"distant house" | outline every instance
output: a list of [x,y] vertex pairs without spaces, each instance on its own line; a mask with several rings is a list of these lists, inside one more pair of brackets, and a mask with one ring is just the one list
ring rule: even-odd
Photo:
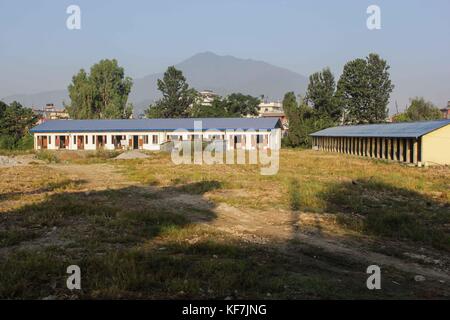
[[282,103],[278,102],[269,102],[263,101],[265,102],[261,102],[258,107],[258,112],[259,116],[262,116],[267,113],[284,113]]
[[135,149],[152,150],[161,150],[161,146],[169,142],[192,141],[197,139],[215,141],[222,141],[227,150],[239,149],[250,150],[258,148],[270,148],[280,145],[281,137],[281,125],[278,119],[274,118],[202,118],[197,119],[188,118],[184,119],[148,119],[126,120],[53,120],[47,121],[31,129],[30,132],[34,134],[34,146],[36,150],[48,149],[53,150],[65,149],[70,150],[96,150],[100,149],[113,150]]
[[450,101],[448,101],[447,107],[439,110],[443,113],[442,114],[443,118],[446,119],[450,119]]
[[63,109],[58,109],[51,103],[47,103],[46,106],[41,109],[37,108],[32,108],[33,112],[40,117],[39,122],[40,123],[41,123],[48,120],[56,120],[69,119],[69,115],[67,111]]
[[283,130],[287,130],[287,118],[284,112],[283,108],[282,103],[278,102],[268,102],[264,101],[266,102],[261,102],[258,107],[258,113],[259,117],[268,118],[278,118],[281,122]]
[[211,106],[211,105],[214,100],[214,99],[219,97],[219,95],[211,90],[204,90],[199,92],[200,104],[207,106]]
[[319,131],[312,134],[313,140],[313,148],[317,150],[322,150],[375,158],[392,160],[420,165],[425,164],[433,164],[450,165],[450,120],[437,120],[435,121],[428,121],[349,126],[334,127]]

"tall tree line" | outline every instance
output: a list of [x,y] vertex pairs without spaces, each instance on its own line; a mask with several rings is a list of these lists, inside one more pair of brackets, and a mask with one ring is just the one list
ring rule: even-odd
[[344,67],[342,75],[337,83],[330,69],[326,68],[311,75],[305,97],[297,100],[294,93],[290,92],[285,95],[283,104],[289,123],[289,134],[284,140],[285,145],[292,146],[310,146],[311,142],[309,134],[318,130],[335,125],[350,124],[376,123],[385,122],[388,116],[388,108],[389,98],[394,87],[390,79],[389,66],[378,54],[371,54],[364,59],[360,58],[348,62]]

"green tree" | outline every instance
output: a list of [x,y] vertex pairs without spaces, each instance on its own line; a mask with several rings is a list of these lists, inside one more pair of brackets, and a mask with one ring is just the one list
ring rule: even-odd
[[285,94],[283,101],[283,108],[288,121],[288,134],[284,140],[284,144],[290,147],[295,147],[300,146],[301,142],[301,112],[298,105],[296,97],[294,92],[289,92]]
[[200,118],[208,118],[223,117],[227,117],[229,116],[228,112],[225,108],[225,104],[224,104],[222,99],[217,97],[209,104],[211,105],[199,103],[195,103],[191,111],[190,115],[191,117]]
[[295,95],[293,92],[288,92],[285,96],[283,102],[283,107],[288,120],[288,132],[287,137],[283,138],[283,145],[291,147],[311,147],[312,141],[310,134],[312,133],[335,125],[335,121],[330,117],[312,108],[306,103],[306,99],[301,98],[298,102]]
[[390,80],[389,67],[386,61],[382,59],[376,54],[371,54],[365,59],[356,59],[347,63],[345,66],[337,87],[337,96],[344,109],[345,123],[377,123],[384,122],[388,114],[387,107],[390,95],[394,87]]
[[11,149],[16,148],[21,140],[28,134],[29,130],[37,121],[37,117],[30,108],[25,108],[18,102],[14,101],[9,106],[3,103],[0,103],[0,148],[7,149]]
[[258,115],[258,107],[260,103],[260,99],[249,95],[245,95],[240,93],[234,93],[221,100],[227,113],[231,117],[236,117],[253,116]]
[[203,104],[199,101],[195,103],[191,110],[190,116],[195,117],[241,117],[258,115],[258,107],[260,103],[260,99],[252,96],[239,93],[234,93],[224,98],[215,98],[210,105]]
[[3,117],[5,111],[7,107],[7,104],[2,101],[0,101],[0,122]]
[[410,100],[410,106],[402,113],[395,116],[394,119],[395,122],[419,121],[430,120],[437,120],[442,118],[442,115],[439,109],[431,102],[427,101],[422,97],[417,97]]
[[127,104],[128,97],[132,86],[132,79],[124,76],[124,69],[120,67],[115,59],[111,60],[105,59],[92,66],[89,75],[82,68],[77,75],[73,75],[72,82],[68,88],[71,103],[66,108],[72,118],[77,119],[115,119],[128,118],[131,116],[133,108],[131,104]]
[[154,104],[149,106],[145,112],[147,117],[154,118],[169,118],[188,117],[192,107],[196,100],[198,95],[195,89],[190,88],[186,80],[181,71],[176,69],[174,66],[170,66],[165,72],[162,80],[158,78],[157,86],[163,97]]
[[342,111],[336,96],[336,84],[334,76],[329,68],[324,68],[321,72],[317,72],[311,75],[309,79],[309,83],[306,94],[306,100],[318,113],[337,121],[342,117]]

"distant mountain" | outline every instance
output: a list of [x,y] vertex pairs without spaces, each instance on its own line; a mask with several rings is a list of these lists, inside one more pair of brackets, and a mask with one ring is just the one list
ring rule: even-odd
[[2,99],[1,100],[8,104],[14,101],[18,101],[23,105],[29,107],[42,107],[49,103],[54,103],[57,108],[62,108],[64,100],[67,104],[70,101],[67,90],[56,90],[54,91],[50,91],[42,92],[34,94],[21,94],[8,96]]
[[[271,100],[280,100],[287,91],[304,92],[307,84],[307,77],[286,69],[274,66],[265,62],[248,59],[241,59],[230,56],[220,56],[210,52],[197,54],[186,60],[176,65],[176,68],[182,70],[190,86],[198,90],[212,90],[221,95],[225,95],[236,92],[258,96],[263,94]],[[161,97],[160,93],[157,89],[157,79],[161,79],[164,73],[155,73],[139,79],[134,79],[134,84],[128,100],[134,104],[136,113],[141,112],[152,102]],[[16,100],[28,106],[32,105],[41,106],[51,102],[58,106],[62,105],[62,100],[69,101],[66,90],[62,90],[28,95],[18,95],[6,97],[3,101],[8,102]]]

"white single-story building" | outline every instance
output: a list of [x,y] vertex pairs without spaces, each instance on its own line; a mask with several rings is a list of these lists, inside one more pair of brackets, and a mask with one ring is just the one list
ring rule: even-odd
[[34,150],[41,150],[45,149],[52,150],[96,150],[100,149],[113,150],[141,149],[146,150],[161,150],[161,146],[169,142],[192,141],[199,139],[206,141],[222,141],[227,150],[239,149],[250,150],[260,147],[270,149],[279,148],[281,143],[281,124],[278,118],[184,118],[180,119],[150,119],[128,120],[51,120],[40,124],[30,130],[34,137]]

